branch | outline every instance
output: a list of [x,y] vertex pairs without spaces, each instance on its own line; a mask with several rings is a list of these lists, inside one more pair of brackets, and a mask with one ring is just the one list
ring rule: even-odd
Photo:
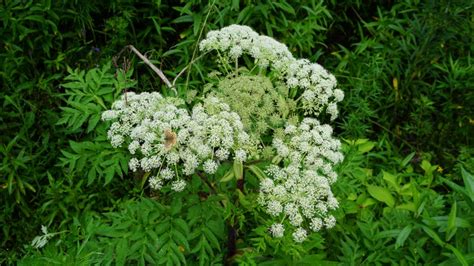
[[166,77],[163,72],[148,60],[147,57],[142,54],[132,45],[128,45],[127,48],[129,48],[131,50],[146,64],[158,75],[167,86],[168,88],[172,89],[175,94],[177,95],[177,93],[176,89],[170,82]]

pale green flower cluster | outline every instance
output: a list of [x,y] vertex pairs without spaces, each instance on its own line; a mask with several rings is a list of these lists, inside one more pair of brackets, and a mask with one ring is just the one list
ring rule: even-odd
[[[284,91],[274,87],[270,79],[264,76],[244,75],[228,78],[221,79],[212,94],[226,102],[234,110],[239,114],[246,130],[255,137],[258,138],[271,128],[275,128],[282,127],[286,122],[288,115],[296,108],[294,102],[288,100],[284,96]],[[280,83],[280,87],[284,86]]]
[[230,159],[245,161],[248,153],[247,149],[250,139],[248,135],[244,130],[238,114],[231,112],[229,106],[214,97],[207,97],[202,104],[195,105],[189,113],[187,109],[178,107],[182,100],[171,98],[163,98],[158,92],[137,94],[129,92],[113,104],[112,109],[104,112],[102,116],[103,120],[114,120],[108,132],[108,137],[114,147],[126,145],[130,153],[135,156],[129,161],[129,168],[133,171],[140,169],[147,172],[157,172],[149,180],[150,186],[155,189],[161,189],[166,182],[171,182],[171,189],[175,191],[182,191],[187,184],[182,177],[193,174],[196,170],[200,169],[209,174],[214,174],[222,161]]

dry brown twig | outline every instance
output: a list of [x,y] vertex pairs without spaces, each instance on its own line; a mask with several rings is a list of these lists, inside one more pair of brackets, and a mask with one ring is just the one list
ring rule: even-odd
[[127,48],[134,52],[137,56],[155,72],[167,86],[169,88],[177,95],[177,93],[176,89],[173,84],[169,81],[161,70],[152,63],[149,60],[146,56],[145,56],[132,45],[128,45],[124,48]]

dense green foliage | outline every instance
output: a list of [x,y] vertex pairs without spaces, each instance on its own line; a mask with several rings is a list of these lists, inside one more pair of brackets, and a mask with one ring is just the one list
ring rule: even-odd
[[[471,63],[474,40],[473,4],[469,0],[445,1],[214,1],[117,1],[12,1],[0,1],[1,38],[0,63],[0,162],[0,263],[30,265],[111,263],[126,264],[222,264],[227,263],[286,265],[294,261],[304,265],[319,262],[348,265],[373,264],[415,264],[472,265],[474,260],[474,68]],[[318,62],[333,73],[346,96],[340,105],[341,113],[336,121],[336,135],[343,138],[345,160],[338,168],[339,178],[333,190],[341,205],[336,213],[337,225],[332,230],[313,234],[301,245],[267,236],[267,225],[259,225],[255,199],[235,189],[235,182],[211,184],[207,190],[199,190],[202,180],[196,177],[187,193],[156,194],[143,187],[144,173],[133,173],[128,170],[128,153],[112,147],[106,137],[107,125],[99,117],[126,90],[172,93],[142,61],[122,48],[132,43],[172,79],[197,56],[196,45],[207,31],[235,23],[247,25],[286,44],[294,54]],[[203,90],[202,85],[215,62],[201,58],[177,82],[178,95],[192,103]],[[41,225],[46,225],[52,234],[48,244],[42,249],[31,248],[31,240],[40,233]],[[236,169],[245,172],[248,182],[257,182],[258,168],[246,164],[242,169],[224,164],[223,174]],[[230,193],[229,199],[212,192],[213,185]],[[225,87],[233,84],[219,84],[223,94],[232,94]]]

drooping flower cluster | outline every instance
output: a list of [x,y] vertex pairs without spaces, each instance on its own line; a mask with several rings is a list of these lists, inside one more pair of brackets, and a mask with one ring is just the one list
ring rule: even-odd
[[158,92],[137,94],[129,92],[113,104],[112,109],[103,113],[102,119],[114,121],[108,132],[108,137],[114,147],[126,144],[130,153],[135,156],[129,162],[129,168],[133,171],[141,169],[147,172],[154,170],[158,173],[149,179],[150,186],[155,189],[159,189],[168,181],[172,181],[171,186],[172,190],[179,191],[183,190],[186,184],[181,175],[192,175],[200,166],[204,172],[211,174],[215,173],[221,161],[226,160],[233,156],[235,160],[245,161],[247,156],[246,149],[250,141],[248,135],[243,130],[243,126],[238,115],[230,110],[229,106],[212,97],[205,99],[203,104],[195,105],[190,114],[186,109],[178,107],[182,101],[172,98],[163,98]]
[[318,116],[325,111],[330,115],[330,119],[333,120],[338,116],[337,103],[343,100],[344,95],[342,91],[336,88],[337,83],[335,77],[320,65],[316,63],[312,63],[305,59],[295,59],[291,54],[286,46],[272,38],[265,36],[259,35],[247,26],[233,25],[218,30],[209,32],[206,38],[200,42],[200,49],[206,52],[214,50],[218,51],[220,55],[227,59],[235,61],[245,54],[254,58],[256,64],[263,68],[269,67],[276,72],[278,77],[290,88],[295,88],[302,92],[301,104],[306,114]]
[[[271,216],[286,218],[292,226],[297,227],[293,234],[295,242],[302,242],[306,237],[307,233],[305,227],[318,232],[322,227],[331,228],[335,225],[335,218],[328,213],[338,207],[338,202],[332,193],[330,185],[336,180],[337,176],[332,167],[343,160],[343,156],[340,152],[340,142],[332,137],[332,128],[327,125],[322,125],[315,119],[305,118],[299,126],[287,125],[283,133],[273,138],[273,146],[276,150],[278,155],[283,159],[283,167],[272,164],[265,170],[269,177],[262,180],[260,184],[259,202]],[[272,234],[276,237],[282,236],[280,223],[271,227]]]

